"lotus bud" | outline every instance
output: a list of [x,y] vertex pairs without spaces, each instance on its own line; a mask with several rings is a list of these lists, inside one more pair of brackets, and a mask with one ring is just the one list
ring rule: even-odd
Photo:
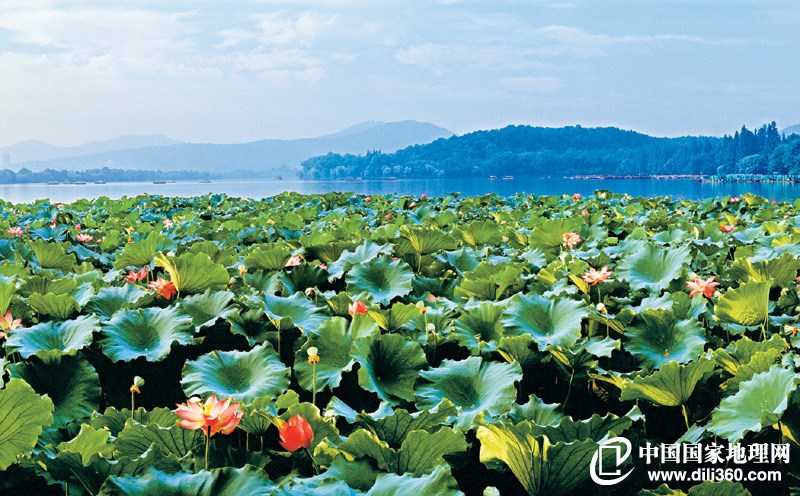
[[601,313],[603,314],[607,314],[607,309],[605,305],[601,302],[596,305],[597,310]]
[[333,408],[329,407],[324,410],[323,414],[323,418],[326,422],[330,423],[335,424],[336,420],[336,414]]
[[490,486],[486,487],[483,493],[483,496],[501,496],[501,494],[497,488],[493,486]]
[[315,294],[315,288],[311,287],[307,288],[306,288],[304,292],[307,297],[313,297]]
[[129,389],[132,394],[134,393],[139,394],[141,393],[140,388],[144,386],[145,382],[143,378],[139,376],[135,376],[133,380],[133,383]]
[[175,252],[173,251],[169,251],[167,254],[167,256],[171,257],[175,257]]
[[714,298],[718,298],[721,297],[721,292],[719,291],[715,291],[713,295]]
[[247,274],[247,269],[244,265],[240,264],[241,265],[238,265],[237,269],[240,275],[241,276],[245,276],[243,275]]
[[418,301],[416,304],[416,306],[418,310],[420,315],[424,314],[426,313],[428,309],[422,301]]
[[432,323],[428,323],[426,327],[426,332],[428,332],[434,334],[436,333],[436,326]]

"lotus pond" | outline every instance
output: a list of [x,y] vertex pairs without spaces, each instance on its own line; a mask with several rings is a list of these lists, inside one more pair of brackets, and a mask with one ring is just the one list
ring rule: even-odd
[[[0,400],[0,493],[94,495],[402,495],[737,494],[800,491],[800,373],[800,292],[800,206],[749,195],[695,201],[634,198],[602,191],[589,196],[427,197],[283,194],[257,201],[216,195],[189,198],[151,197],[0,205]],[[780,445],[789,451],[769,466],[783,475],[779,485],[727,482],[650,482],[647,468],[675,468],[667,461],[628,460],[629,477],[617,485],[602,487],[590,480],[592,458],[601,442],[620,436],[630,440],[635,452],[648,445]]]

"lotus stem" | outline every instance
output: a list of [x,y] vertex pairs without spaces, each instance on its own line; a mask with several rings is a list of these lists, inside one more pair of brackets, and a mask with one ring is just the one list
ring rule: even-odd
[[569,399],[571,392],[575,371],[574,366],[571,370],[571,372],[570,379],[568,385],[568,389],[567,394],[564,401],[562,405],[562,410],[566,410],[567,403]]
[[131,392],[131,419],[134,419],[135,405],[135,394],[132,390]]
[[205,470],[208,471],[209,469],[209,456],[210,434],[210,427],[208,427],[207,430],[205,438]]
[[682,410],[682,414],[684,419],[687,431],[687,433],[690,428],[688,412],[688,411],[685,405],[681,405]]
[[315,461],[308,448],[303,448],[306,453],[308,456],[312,464],[315,474],[315,475],[319,475],[320,474],[318,466]]
[[316,405],[317,382],[316,375],[316,363],[312,363],[312,405]]

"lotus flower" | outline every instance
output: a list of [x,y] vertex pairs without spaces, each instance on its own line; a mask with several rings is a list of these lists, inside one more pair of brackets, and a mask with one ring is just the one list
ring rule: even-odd
[[297,266],[301,264],[303,259],[301,255],[297,254],[290,257],[290,259],[286,262],[285,267],[292,267]]
[[289,452],[294,452],[302,448],[308,449],[313,441],[314,434],[311,426],[308,421],[299,415],[295,415],[285,422],[279,428],[280,445]]
[[172,220],[168,218],[165,218],[163,222],[165,228],[170,229],[168,228],[172,228],[174,224]]
[[705,297],[710,298],[714,295],[715,289],[721,283],[714,281],[715,277],[714,275],[705,280],[696,275],[694,279],[695,280],[687,282],[687,287],[692,290],[689,297],[693,297],[698,294],[702,293]]
[[203,404],[197,396],[189,399],[185,405],[179,403],[175,413],[182,419],[177,425],[190,430],[202,429],[206,436],[213,437],[216,433],[229,434],[233,432],[241,420],[243,412],[239,410],[240,403],[231,403],[231,399],[220,401],[212,394]]
[[77,224],[76,226],[75,224],[75,229],[79,231],[80,230],[82,229],[82,225],[81,224]]
[[585,216],[589,215],[589,211],[587,209],[583,209],[581,212],[582,217],[583,216]]
[[76,236],[77,241],[84,243],[93,241],[94,237],[88,234],[82,233]]
[[583,281],[590,283],[591,286],[604,282],[609,279],[613,272],[609,270],[607,266],[603,266],[599,271],[593,268],[589,268],[582,276]]
[[579,193],[574,193],[572,197],[576,201],[581,199],[582,197],[583,196]]
[[580,234],[573,232],[564,233],[563,238],[563,243],[567,249],[571,249],[581,242]]
[[149,288],[156,290],[159,294],[156,295],[157,298],[163,297],[168,300],[172,298],[177,292],[177,290],[173,282],[165,280],[163,278],[159,278],[154,281],[151,281],[148,285]]
[[349,303],[348,312],[350,316],[354,316],[356,314],[368,314],[367,308],[365,302],[361,301],[357,301],[350,304]]
[[729,233],[735,230],[735,226],[731,225],[723,224],[724,225],[720,225],[719,230],[724,233]]
[[14,227],[12,227],[7,230],[7,233],[12,236],[21,236],[25,233],[24,232],[22,228],[18,226]]
[[372,199],[371,196],[368,196],[364,198],[364,201],[367,202],[371,202]]
[[738,197],[733,197],[729,199],[729,203],[738,203],[742,200]]
[[147,267],[143,267],[137,271],[130,270],[128,274],[123,278],[126,282],[133,283],[146,279],[147,275]]
[[10,311],[7,311],[5,315],[0,317],[0,339],[5,338],[7,334],[5,332],[21,327],[21,319],[14,319]]
[[387,214],[384,215],[386,216],[384,216],[386,220],[391,220],[391,216],[388,212]]
[[427,194],[422,193],[424,194],[421,195],[421,199],[427,199]]

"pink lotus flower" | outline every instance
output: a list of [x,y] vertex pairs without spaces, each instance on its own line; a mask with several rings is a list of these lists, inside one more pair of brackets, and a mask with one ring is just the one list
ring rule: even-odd
[[427,194],[422,193],[424,194],[421,195],[421,199],[427,199]]
[[56,228],[57,222],[56,220],[55,220],[53,220],[50,225],[50,226],[54,228],[55,226]]
[[704,280],[698,276],[695,276],[694,281],[687,281],[687,287],[692,290],[689,296],[693,297],[698,294],[702,294],[709,299],[713,297],[715,290],[721,283],[714,281],[715,276],[711,276],[706,280]]
[[773,205],[777,205],[777,201],[776,200],[772,200],[771,203]]
[[738,197],[733,197],[729,199],[729,203],[738,203],[742,200]]
[[290,259],[286,262],[285,267],[292,267],[297,266],[301,264],[303,259],[301,255],[297,254],[290,257]]
[[367,202],[371,202],[372,200],[371,196],[368,196],[364,198],[364,201]]
[[162,297],[168,300],[172,298],[176,293],[177,295],[177,290],[173,282],[162,279],[164,278],[159,278],[154,281],[151,281],[148,285],[149,288],[154,289],[158,293],[155,298],[160,298]]
[[128,274],[123,278],[126,282],[135,283],[141,280],[146,279],[147,275],[147,267],[143,267],[137,271],[130,270]]
[[583,209],[581,212],[582,217],[583,216],[585,216],[589,215],[589,213],[587,209]]
[[732,225],[722,224],[724,225],[720,225],[719,230],[724,233],[729,233],[733,231],[734,231],[735,227],[736,226]]
[[563,238],[563,243],[567,249],[572,249],[581,242],[580,234],[573,232],[564,233]]
[[279,428],[280,445],[289,452],[295,452],[301,448],[308,449],[312,443],[314,435],[313,430],[308,421],[300,415],[295,415],[285,422]]
[[319,263],[318,265],[317,263],[317,267],[323,270],[328,270],[328,266],[327,265],[323,263]]
[[202,429],[206,436],[211,437],[218,433],[229,434],[233,432],[241,420],[243,412],[239,410],[240,403],[231,403],[230,399],[223,401],[218,401],[215,395],[211,395],[203,404],[198,397],[190,398],[186,404],[178,404],[175,412],[182,420],[177,424],[186,429],[193,430]]
[[593,286],[599,283],[605,282],[614,272],[609,270],[607,266],[603,266],[599,271],[593,268],[590,268],[583,274],[582,279],[586,282]]
[[75,227],[76,230],[81,230],[82,228],[81,224],[77,224]]
[[94,237],[88,234],[82,233],[76,236],[76,240],[83,243],[89,242],[93,241]]
[[361,301],[357,301],[350,304],[349,303],[348,312],[350,316],[354,316],[356,314],[367,314],[368,312],[365,302]]
[[0,317],[0,339],[7,337],[7,331],[9,331],[21,327],[21,319],[14,319],[10,311],[7,311],[5,315]]
[[12,236],[23,236],[24,232],[22,228],[18,226],[14,227],[12,227],[7,230],[7,233]]
[[388,212],[387,214],[385,214],[384,218],[387,220],[391,220],[391,216]]
[[574,193],[572,197],[576,201],[581,199],[582,197],[583,196],[579,193]]

